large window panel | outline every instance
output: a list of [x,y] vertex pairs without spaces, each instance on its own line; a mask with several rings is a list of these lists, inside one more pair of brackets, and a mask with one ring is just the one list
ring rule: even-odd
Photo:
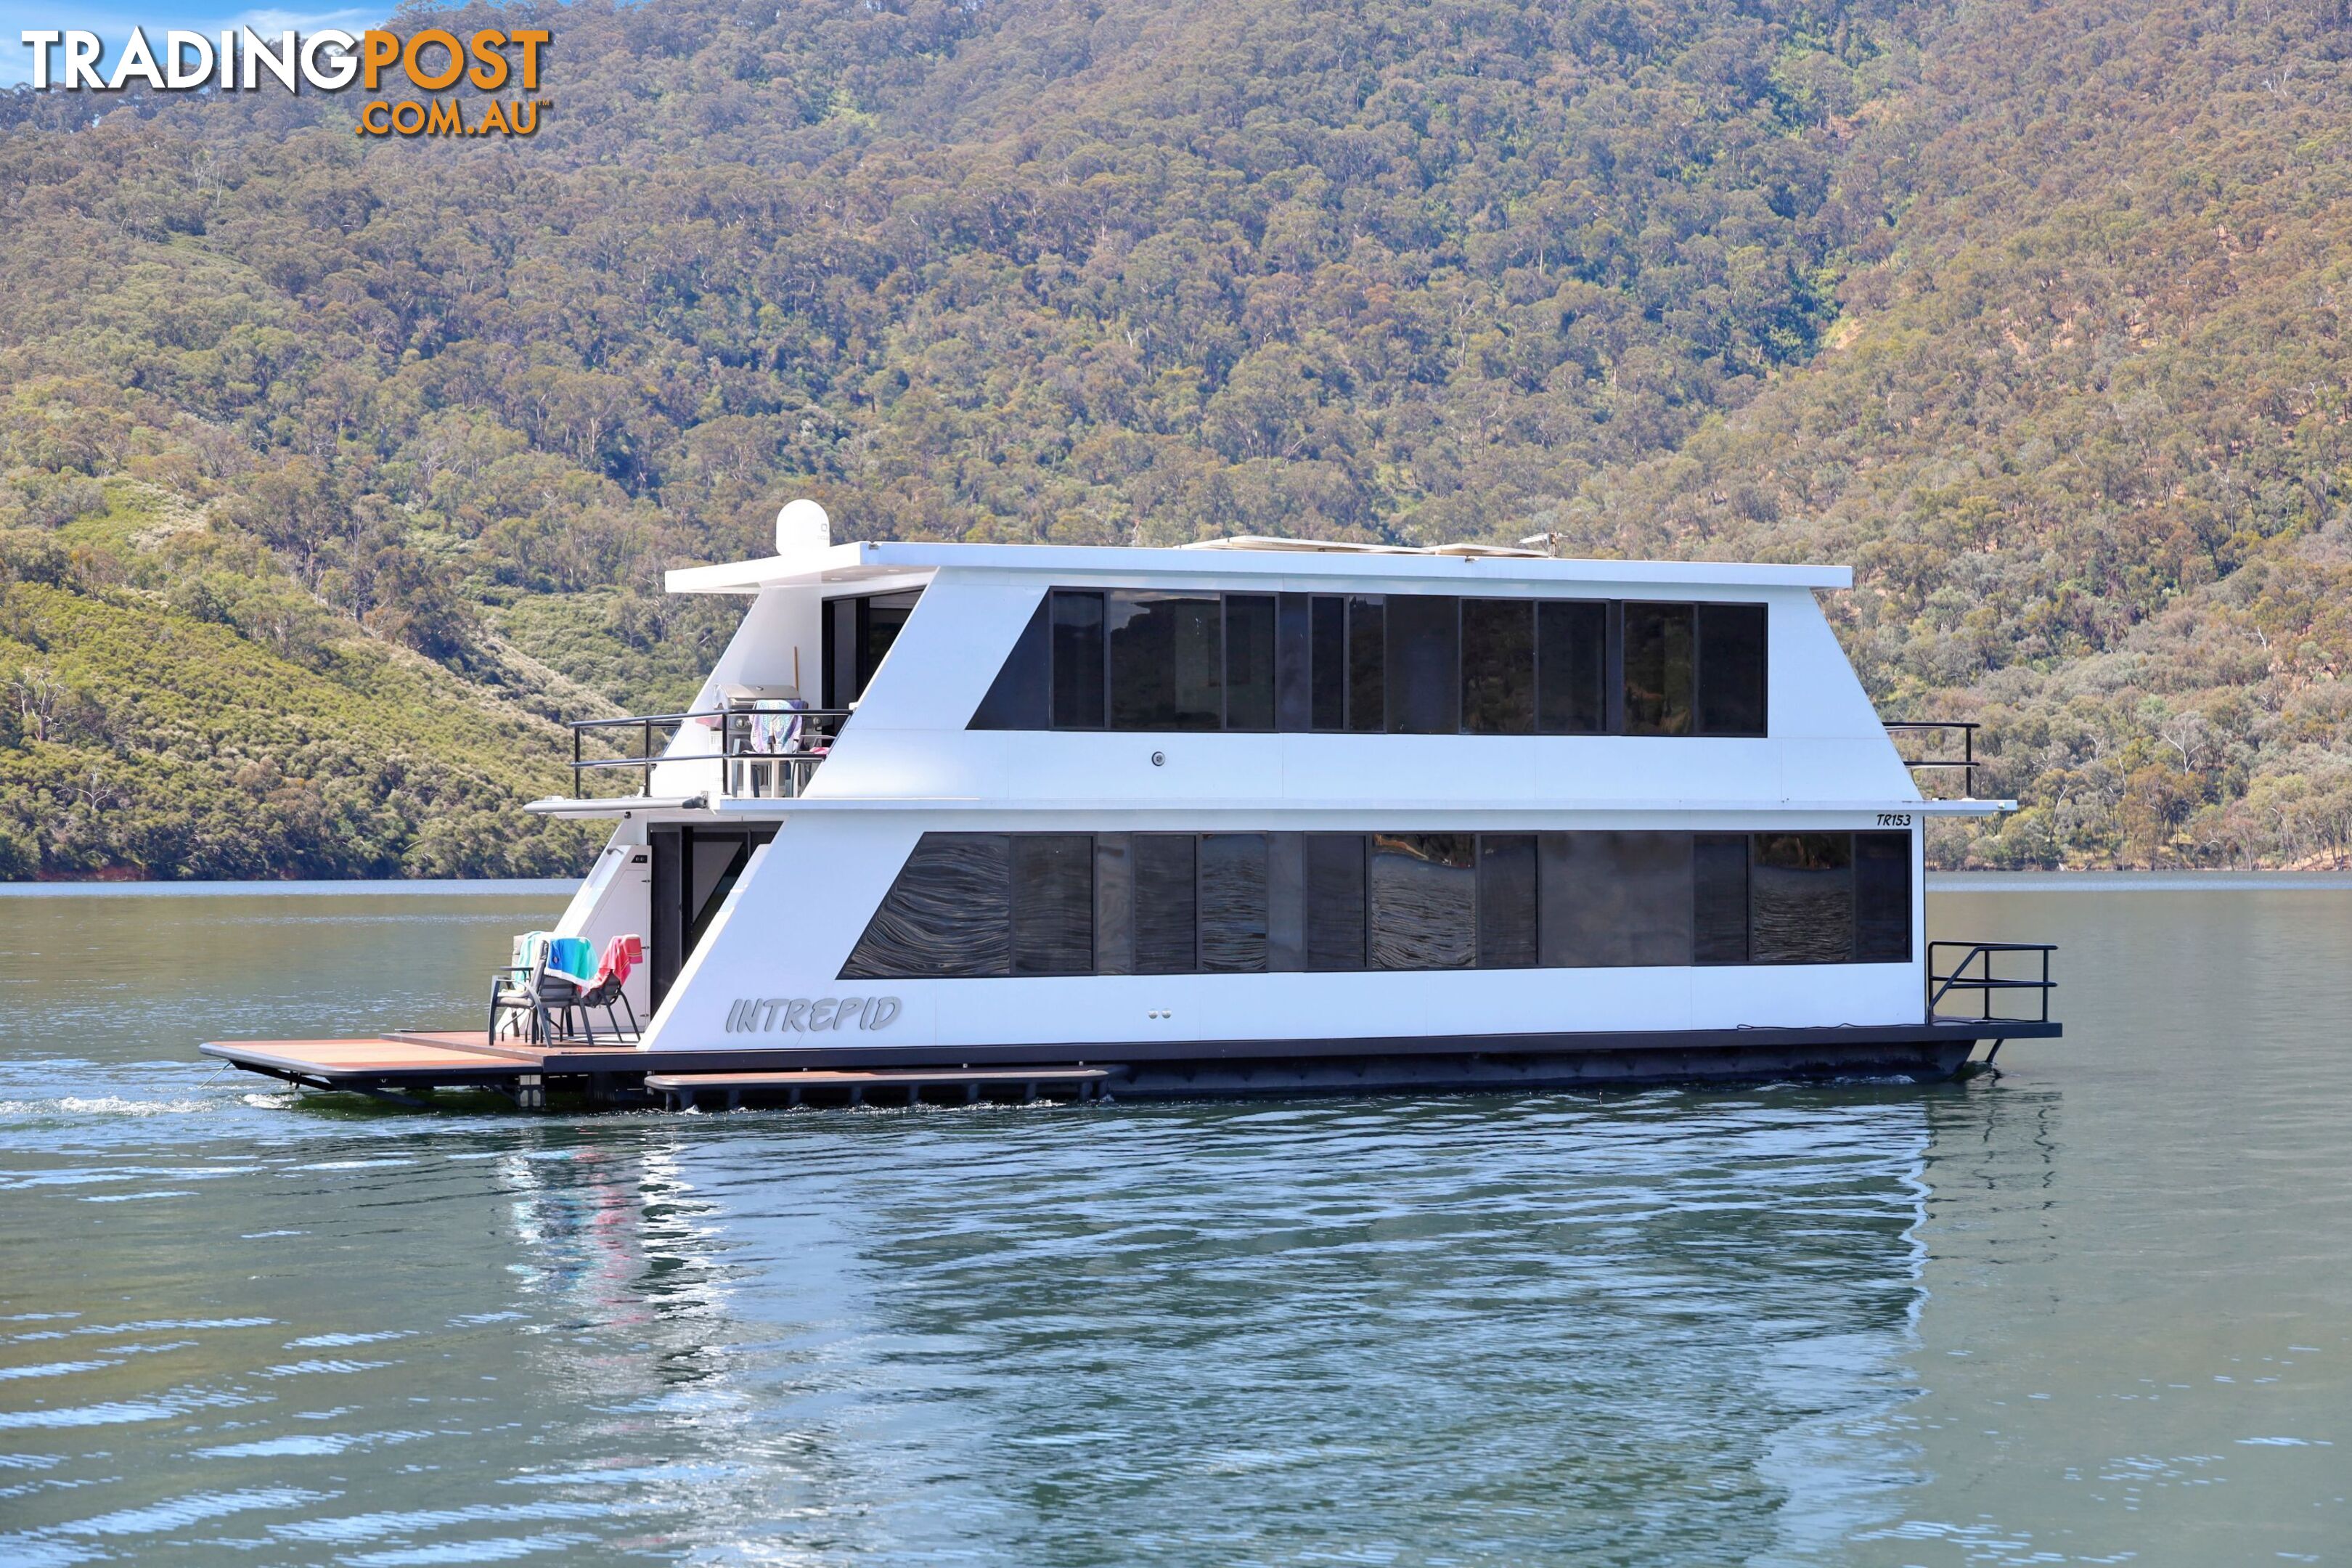
[[1311,668],[1311,729],[1322,731],[1342,731],[1348,729],[1349,661],[1347,599],[1337,595],[1317,595],[1311,597],[1310,618]]
[[1538,839],[1535,835],[1484,835],[1479,837],[1476,889],[1477,963],[1482,969],[1534,967],[1539,961]]
[[1025,834],[1013,836],[1011,860],[1011,973],[1016,975],[1059,975],[1088,973],[1094,970],[1094,854],[1090,835]]
[[1464,599],[1460,612],[1462,693],[1462,730],[1474,734],[1528,734],[1536,729],[1536,604],[1523,600]]
[[1627,967],[1689,964],[1693,948],[1694,887],[1691,835],[1662,832],[1605,831],[1543,834],[1540,837],[1541,963],[1549,967]]
[[1276,601],[1273,595],[1224,595],[1225,729],[1268,732],[1276,729]]
[[1199,952],[1201,971],[1207,973],[1260,973],[1268,969],[1268,841],[1264,834],[1208,834],[1199,840]]
[[1304,971],[1306,964],[1305,835],[1297,831],[1267,834],[1267,904],[1268,911],[1267,967],[1271,972],[1290,973]]
[[841,978],[940,978],[1001,976],[1009,973],[1011,953],[1010,839],[1006,835],[927,833],[921,837],[854,949]]
[[1454,734],[1460,730],[1459,601],[1451,595],[1390,595],[1386,607],[1387,729],[1398,733]]
[[1692,605],[1628,603],[1622,607],[1622,638],[1624,732],[1631,735],[1688,735],[1693,730],[1694,673],[1694,617]]
[[1056,589],[1052,595],[1053,725],[1066,729],[1102,729],[1107,723],[1105,659],[1105,605],[1103,594]]
[[1111,728],[1123,731],[1195,731],[1222,729],[1223,720],[1222,608],[1218,595],[1121,591],[1109,595],[1107,620],[1109,647]]
[[1279,595],[1276,639],[1276,728],[1283,732],[1302,732],[1313,728],[1311,597],[1298,593]]
[[1372,837],[1369,879],[1370,900],[1370,956],[1373,968],[1398,970],[1436,970],[1471,967],[1476,954],[1475,836],[1465,834],[1385,834]]
[[1094,877],[1095,920],[1094,941],[1096,973],[1102,974],[1133,974],[1136,971],[1134,858],[1129,834],[1094,835],[1095,872]]
[[1694,840],[1694,874],[1695,894],[1693,963],[1703,965],[1748,963],[1749,903],[1748,879],[1748,836],[1742,834],[1700,834]]
[[1379,596],[1357,596],[1348,602],[1349,676],[1347,728],[1353,732],[1380,732],[1386,728],[1385,602]]
[[1367,967],[1366,839],[1358,834],[1312,834],[1306,836],[1307,966],[1309,971],[1359,971]]
[[1836,833],[1786,833],[1754,835],[1750,866],[1751,916],[1750,921],[1751,961],[1759,963],[1851,963],[1855,935],[1851,835]]
[[1697,607],[1697,731],[1702,734],[1761,737],[1767,733],[1767,607],[1761,605],[1703,605]]
[[1855,893],[1855,961],[1864,963],[1909,963],[1913,957],[1912,907],[1912,841],[1909,833],[1858,833],[1853,839]]
[[1198,883],[1194,837],[1189,834],[1134,835],[1130,841],[1135,861],[1134,932],[1136,973],[1145,974],[1190,973],[1198,972]]
[[1002,731],[1040,730],[1054,726],[1050,619],[1052,594],[1041,595],[1038,605],[969,723],[971,730]]
[[1538,603],[1537,729],[1548,734],[1591,734],[1603,732],[1607,726],[1606,678],[1607,603],[1597,601],[1545,601]]

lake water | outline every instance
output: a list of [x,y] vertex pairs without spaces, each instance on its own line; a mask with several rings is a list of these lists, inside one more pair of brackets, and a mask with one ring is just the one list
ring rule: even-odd
[[2352,1560],[2352,889],[2142,888],[2084,892],[2082,882],[1934,895],[1936,934],[2056,941],[2065,1041],[2010,1046],[1999,1081],[1278,1103],[559,1117],[396,1111],[301,1098],[195,1058],[198,1039],[465,1021],[509,936],[559,907],[546,893],[0,898],[0,1563],[411,1564],[506,1562],[987,1565],[2263,1563]]

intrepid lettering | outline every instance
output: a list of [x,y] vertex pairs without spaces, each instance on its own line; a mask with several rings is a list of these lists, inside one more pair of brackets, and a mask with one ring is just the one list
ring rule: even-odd
[[854,1024],[861,1032],[887,1028],[901,1014],[901,1003],[897,996],[874,997],[772,998],[740,998],[731,1005],[726,1025],[727,1033],[809,1033],[838,1031]]

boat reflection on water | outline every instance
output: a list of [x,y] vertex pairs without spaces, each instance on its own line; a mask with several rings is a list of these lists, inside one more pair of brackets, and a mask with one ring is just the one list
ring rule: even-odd
[[550,1466],[516,1476],[635,1520],[647,1546],[835,1561],[871,1555],[1026,1563],[1230,1562],[1237,1555],[1413,1554],[1443,1538],[1473,1560],[1808,1561],[1903,1514],[1902,1492],[1918,1479],[1905,1426],[1936,1184],[1997,1183],[2028,1208],[2050,1096],[1855,1086],[1689,1094],[1114,1109],[1111,1112],[800,1113],[673,1123],[507,1163],[526,1296],[539,1299],[535,1373],[594,1412]]

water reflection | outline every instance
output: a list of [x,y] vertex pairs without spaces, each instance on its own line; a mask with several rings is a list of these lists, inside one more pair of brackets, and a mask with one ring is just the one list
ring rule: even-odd
[[507,1156],[521,1291],[572,1327],[533,1342],[534,1375],[592,1407],[561,1459],[512,1478],[640,1520],[646,1547],[757,1557],[1071,1563],[1412,1557],[1442,1537],[1460,1561],[1805,1561],[1873,1519],[1909,1477],[1890,1432],[1918,1309],[1932,1113],[1968,1116],[1968,1098],[1863,1089],[1722,1094],[1055,1111],[716,1118],[625,1145]]

